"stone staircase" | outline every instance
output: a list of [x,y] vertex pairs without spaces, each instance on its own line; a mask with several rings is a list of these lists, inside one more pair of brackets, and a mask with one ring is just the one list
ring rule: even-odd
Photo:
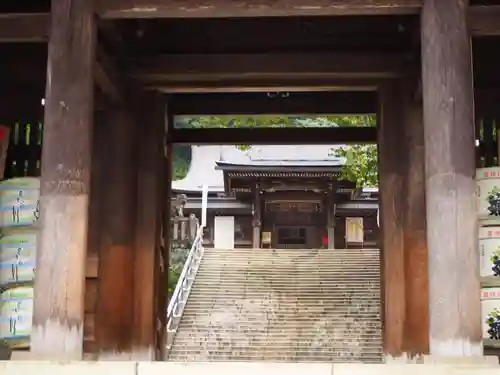
[[170,338],[172,345],[168,357],[170,361],[236,361],[309,362],[354,362],[375,363],[382,361],[382,339],[380,309],[380,266],[379,249],[319,250],[296,250],[242,249],[228,250],[206,249],[188,299],[175,338]]

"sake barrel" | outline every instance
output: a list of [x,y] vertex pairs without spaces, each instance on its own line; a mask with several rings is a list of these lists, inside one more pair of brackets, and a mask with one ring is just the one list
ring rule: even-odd
[[11,179],[0,182],[0,228],[5,228],[23,226],[32,226],[38,221],[39,213],[39,200],[40,182],[38,178],[19,178]]
[[479,239],[480,261],[480,277],[500,277],[500,226],[492,226],[490,227],[479,227]]
[[5,229],[0,232],[0,286],[4,286],[13,284],[33,281],[35,272],[36,252],[36,235],[37,233],[35,229],[16,228],[14,229]]
[[0,340],[4,341],[12,348],[19,348],[29,346],[29,337],[31,333],[33,308],[33,287],[29,286],[23,286],[5,290],[0,295]]
[[489,168],[476,169],[476,182],[477,196],[476,213],[481,225],[493,225],[497,224],[500,225],[500,168],[496,167]]

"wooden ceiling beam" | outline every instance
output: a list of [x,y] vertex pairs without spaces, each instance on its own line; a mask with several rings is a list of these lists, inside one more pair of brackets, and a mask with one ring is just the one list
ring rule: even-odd
[[468,23],[469,29],[472,35],[476,37],[485,36],[496,36],[500,35],[500,6],[470,6],[468,14]]
[[176,1],[154,0],[98,0],[97,5],[98,12],[102,18],[197,18],[214,17],[218,18],[229,17],[256,17],[301,16],[360,15],[417,14],[421,8],[422,0],[277,0],[265,2],[260,0],[244,0],[240,1],[226,0],[180,0]]
[[183,82],[179,84],[173,83],[162,83],[146,85],[146,89],[153,89],[167,94],[178,93],[230,93],[253,92],[302,92],[306,91],[313,92],[333,91],[350,92],[357,91],[361,92],[366,91],[376,91],[384,80],[350,79],[333,79],[329,80],[321,79],[293,79],[277,82],[269,79],[247,82],[241,80],[205,81],[199,81]]
[[39,42],[45,42],[48,40],[49,30],[49,13],[19,13],[14,14],[10,13],[4,14],[0,13],[0,43]]
[[[270,5],[262,5],[261,1],[253,0],[255,4],[250,2],[244,3],[227,0],[216,0],[203,2],[199,0],[168,1],[162,0],[100,0],[99,8],[101,16],[114,16],[118,18],[171,18],[208,17],[208,13],[219,14],[219,17],[232,17],[237,13],[241,17],[251,17],[261,13],[262,17],[271,15],[273,9],[282,11],[289,10],[286,15],[300,14],[301,9],[304,14],[326,12],[333,15],[349,12],[353,14],[371,14],[370,11],[379,14],[398,12],[413,14],[418,14],[422,0],[327,0],[314,0],[319,5],[310,4],[310,0],[285,0],[275,1]],[[0,43],[41,42],[46,42],[48,38],[50,17],[48,13],[2,13],[0,17]],[[470,31],[473,36],[483,36],[500,35],[500,6],[486,5],[469,6],[469,14],[468,19]],[[104,28],[110,28],[110,24],[104,24]],[[298,6],[302,2],[308,5]],[[191,4],[192,8],[185,6]]]
[[243,80],[247,82],[266,79],[280,81],[295,79],[361,78],[371,79],[397,77],[405,67],[406,56],[399,54],[359,53],[274,53],[270,54],[174,54],[145,58],[128,59],[124,62],[129,68],[128,74],[139,81],[147,85],[162,84],[168,84],[197,81]]
[[124,101],[124,88],[122,84],[122,81],[118,76],[116,68],[104,50],[98,46],[96,53],[96,62],[94,70],[94,76],[96,84],[102,91],[112,102],[117,103]]
[[377,129],[373,127],[347,127],[343,128],[236,128],[190,129],[173,129],[168,132],[168,143],[192,145],[190,144],[200,144],[204,145],[211,144],[219,145],[223,144],[258,145],[275,145],[284,144],[288,145],[315,144],[345,144],[352,143],[357,144],[376,143],[376,137]]
[[201,115],[211,116],[240,115],[300,115],[321,114],[326,115],[375,114],[377,110],[377,92],[295,92],[289,93],[283,92],[279,93],[273,92],[268,93],[264,92],[254,93],[233,94],[229,93],[203,94],[174,94],[169,96],[169,110],[172,115],[187,117]]

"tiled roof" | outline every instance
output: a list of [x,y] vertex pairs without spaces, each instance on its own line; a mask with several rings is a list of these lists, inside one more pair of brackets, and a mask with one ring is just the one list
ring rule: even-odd
[[241,150],[234,146],[225,145],[221,146],[192,146],[192,159],[189,171],[184,179],[173,182],[172,187],[173,191],[196,192],[201,192],[204,184],[208,185],[209,193],[224,193],[224,186],[223,169],[241,170],[256,169],[271,171],[279,171],[292,168],[297,171],[318,172],[325,172],[338,170],[345,161],[341,158],[331,156],[331,150],[342,146],[319,145],[287,146],[282,145],[276,146],[254,146],[247,150]]

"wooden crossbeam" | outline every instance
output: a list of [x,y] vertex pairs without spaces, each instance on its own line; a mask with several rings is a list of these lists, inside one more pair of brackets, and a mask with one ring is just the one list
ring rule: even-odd
[[[326,15],[353,14],[383,14],[400,13],[417,14],[421,6],[421,0],[359,0],[355,1],[347,0],[316,0],[312,2],[308,0],[287,0],[275,1],[270,5],[263,6],[260,2],[253,3],[249,1],[245,3],[222,0],[215,0],[203,4],[198,0],[187,0],[172,2],[166,2],[162,0],[100,0],[98,6],[101,16],[112,18],[150,18],[229,17],[265,17],[279,14],[288,15],[297,15],[320,14]],[[50,18],[48,13],[6,13],[0,15],[0,43],[19,42],[45,42],[48,37]],[[469,6],[468,22],[471,35],[477,36],[500,35],[500,6],[484,5]],[[301,2],[306,3],[300,7]]]
[[102,48],[98,47],[97,52],[96,64],[94,72],[95,80],[97,84],[104,94],[114,102],[121,102],[124,98],[124,89],[121,81],[117,75],[117,71],[107,54]]
[[482,36],[491,36],[500,35],[500,6],[473,6],[469,7],[468,19],[468,23],[469,29],[472,35],[477,37]]
[[210,144],[220,145],[221,144],[263,145],[296,144],[345,144],[352,143],[356,144],[369,143],[375,143],[377,130],[373,127],[348,127],[346,128],[236,128],[190,129],[173,129],[169,131],[169,142],[179,144],[201,144],[205,145]]
[[34,42],[46,42],[48,39],[50,18],[48,13],[33,13],[29,14],[25,13],[17,14],[0,14],[0,43]]
[[161,0],[99,0],[97,6],[99,14],[105,18],[190,18],[213,17],[265,17],[288,16],[366,15],[397,14],[417,14],[421,8],[422,0],[313,0],[278,0],[266,2],[259,0],[245,0],[241,1],[225,0],[213,0],[209,1],[193,0],[166,1]]
[[251,80],[262,79],[274,80],[280,82],[291,79],[320,78],[389,78],[399,76],[404,66],[406,56],[399,54],[359,53],[274,53],[270,54],[175,54],[165,55],[148,58],[138,58],[126,60],[126,65],[130,67],[129,75],[146,84],[167,84],[189,82],[196,80],[214,81],[243,79],[247,82]]
[[277,91],[286,92],[296,92],[313,91],[317,92],[328,91],[376,91],[383,80],[363,79],[289,79],[284,82],[278,82],[272,79],[263,79],[246,82],[242,79],[237,80],[201,81],[194,81],[177,83],[173,82],[166,83],[162,82],[144,85],[148,89],[152,89],[167,93],[230,93],[253,92],[273,92]]
[[326,115],[371,114],[377,113],[377,92],[320,92],[260,93],[250,93],[228,94],[224,93],[208,94],[174,94],[169,99],[169,112],[176,116],[195,116],[200,115],[213,116],[236,115],[299,115],[322,114]]

